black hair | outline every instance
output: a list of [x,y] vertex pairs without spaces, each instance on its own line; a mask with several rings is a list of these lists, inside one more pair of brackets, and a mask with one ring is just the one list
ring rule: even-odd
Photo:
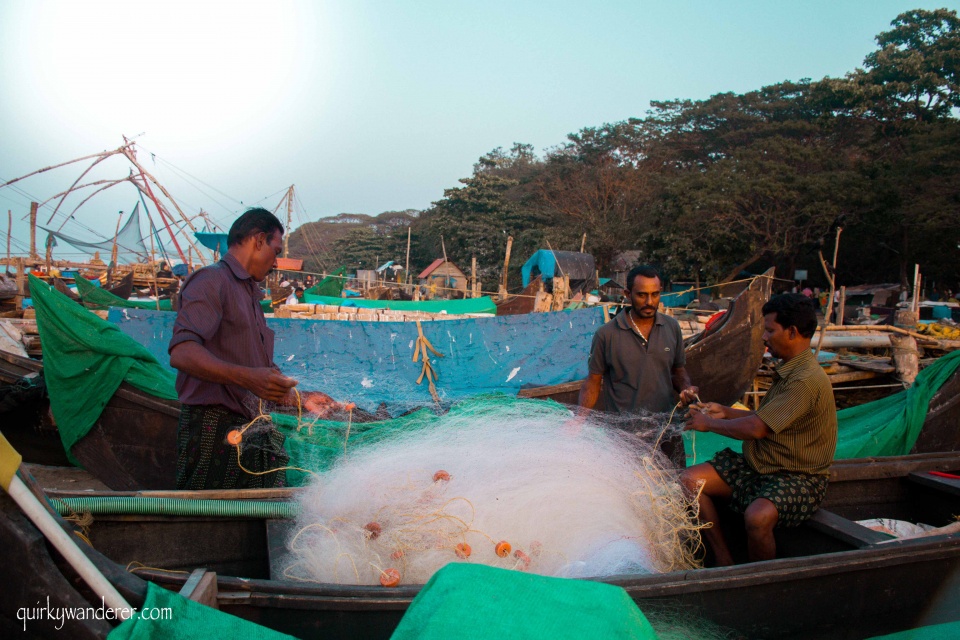
[[250,208],[234,221],[228,233],[227,244],[228,248],[239,244],[249,237],[261,232],[266,233],[268,240],[275,231],[284,232],[283,226],[278,218],[272,213],[262,208]]
[[762,315],[775,314],[775,321],[785,329],[792,327],[796,328],[799,334],[805,338],[811,338],[817,328],[816,307],[814,300],[801,293],[787,293],[774,296],[762,307]]
[[304,292],[304,288],[300,286],[296,286],[294,291],[298,293],[302,293]]
[[630,270],[627,276],[625,285],[627,290],[631,291],[636,277],[641,276],[647,278],[657,278],[662,284],[663,280],[658,272],[654,267],[647,265],[639,265]]

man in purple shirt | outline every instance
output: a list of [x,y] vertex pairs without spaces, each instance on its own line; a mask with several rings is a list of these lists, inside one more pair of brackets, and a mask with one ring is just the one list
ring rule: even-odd
[[[286,483],[284,471],[269,472],[287,466],[288,456],[283,448],[284,436],[268,421],[257,417],[268,414],[274,403],[296,404],[293,389],[298,381],[281,374],[273,362],[274,332],[267,327],[260,303],[262,296],[259,284],[275,266],[282,247],[283,225],[271,212],[258,208],[247,210],[232,225],[227,238],[228,251],[220,262],[198,270],[185,280],[180,290],[179,310],[168,349],[171,366],[178,370],[176,387],[182,407],[178,430],[177,489],[219,489],[281,487]],[[242,429],[242,443],[228,442],[229,433]]]

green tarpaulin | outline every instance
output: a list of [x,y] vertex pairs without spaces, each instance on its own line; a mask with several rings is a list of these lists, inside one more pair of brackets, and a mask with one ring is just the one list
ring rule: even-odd
[[[836,459],[846,459],[863,457],[907,455],[913,447],[925,420],[930,401],[934,395],[960,365],[960,350],[942,357],[921,371],[910,388],[877,401],[838,411],[838,441]],[[689,465],[707,461],[718,451],[728,447],[740,452],[742,442],[711,433],[686,432],[684,436]]]
[[156,638],[167,640],[207,640],[211,638],[228,638],[240,640],[290,640],[293,636],[286,635],[188,599],[150,582],[147,586],[147,596],[144,603],[134,617],[124,621],[107,635],[108,640],[152,640]]
[[496,314],[496,305],[490,297],[486,296],[481,297],[455,300],[403,301],[381,300],[371,300],[359,298],[352,298],[348,299],[313,295],[305,292],[304,299],[307,303],[376,309],[391,309],[401,311],[418,311],[428,313],[467,314]]
[[81,300],[88,305],[98,309],[106,309],[110,307],[136,308],[171,311],[171,299],[160,300],[159,304],[155,301],[132,301],[121,298],[107,291],[95,286],[82,277],[77,277],[76,283]]
[[305,295],[327,296],[339,298],[342,293],[343,287],[345,280],[346,267],[341,266],[312,287],[305,290]]
[[417,595],[392,636],[392,640],[448,640],[452,638],[479,639],[581,639],[586,638],[655,640],[657,635],[645,616],[622,588],[600,582],[554,578],[474,564],[452,563],[439,570]]
[[146,349],[121,332],[117,326],[98,317],[47,285],[40,279],[30,276],[30,286],[44,353],[44,373],[52,410],[66,452],[89,431],[120,384],[125,381],[142,390],[161,398],[176,399],[173,374],[160,365]]

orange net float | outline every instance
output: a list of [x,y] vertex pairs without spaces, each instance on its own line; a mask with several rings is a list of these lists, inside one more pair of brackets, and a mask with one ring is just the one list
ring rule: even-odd
[[521,571],[529,568],[531,563],[531,559],[526,553],[519,549],[517,549],[513,554],[515,558],[517,558],[520,563],[522,563],[522,567],[519,567]]
[[469,544],[465,543],[458,543],[455,548],[455,553],[459,558],[464,559],[468,558],[471,554],[472,550]]
[[368,523],[363,527],[368,533],[367,535],[369,539],[374,540],[378,538],[382,530],[381,526],[377,522],[373,521]]
[[390,557],[394,560],[398,560],[402,558],[404,556],[404,552],[402,549],[398,549],[392,553]]
[[506,557],[511,553],[512,547],[510,543],[506,541],[501,541],[495,545],[495,549],[496,555],[502,558]]
[[433,477],[433,481],[436,482],[445,481],[449,481],[451,477],[447,471],[443,470],[438,470]]
[[394,568],[389,568],[382,571],[380,575],[380,582],[383,587],[395,587],[399,585],[401,578],[401,576],[398,570]]
[[242,441],[242,433],[238,430],[231,430],[227,435],[226,439],[229,444],[235,446],[239,445]]

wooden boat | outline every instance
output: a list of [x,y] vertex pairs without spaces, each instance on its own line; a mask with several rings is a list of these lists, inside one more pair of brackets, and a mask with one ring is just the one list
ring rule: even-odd
[[[740,399],[752,383],[763,357],[763,327],[762,306],[770,297],[771,278],[763,277],[756,279],[733,301],[722,319],[705,331],[685,340],[686,366],[692,380],[700,389],[700,398],[729,405]],[[568,383],[521,390],[520,396],[533,398],[548,398],[568,404],[576,404],[583,380]]]
[[[960,455],[954,453],[843,461],[833,466],[826,500],[812,520],[796,529],[777,531],[778,560],[651,575],[624,575],[604,578],[605,582],[623,587],[642,610],[655,619],[659,612],[708,620],[730,631],[734,637],[825,640],[861,638],[960,619],[960,532],[945,531],[916,539],[896,540],[854,522],[882,516],[943,527],[953,522],[960,494],[960,481],[928,473],[960,470]],[[388,638],[422,586],[404,585],[394,588],[289,582],[271,578],[270,557],[283,549],[286,521],[260,518],[96,515],[88,533],[93,547],[84,550],[135,606],[142,602],[146,579],[189,596],[202,597],[221,610],[298,637]],[[0,501],[0,550],[12,581],[25,585],[23,596],[11,589],[0,591],[0,615],[9,616],[23,597],[32,602],[50,595],[50,606],[76,606],[87,598],[50,555],[39,536],[4,496]],[[70,620],[69,637],[103,637],[103,629]],[[121,568],[134,561],[153,567],[130,576]],[[197,584],[206,581],[217,586],[197,595]],[[743,525],[728,519],[732,531]]]
[[[111,286],[104,286],[103,290],[125,300],[130,298],[133,290],[134,278],[134,273],[131,271],[118,281]],[[75,302],[81,303],[80,296],[70,288],[64,280],[60,278],[54,277],[50,279],[55,289]]]
[[[109,486],[117,490],[132,490],[144,488],[173,488],[175,484],[177,422],[179,418],[179,402],[160,399],[123,383],[110,399],[88,434],[72,448],[72,454],[83,467],[91,470]],[[48,465],[69,466],[59,434],[49,415],[49,400],[44,395],[31,404],[3,414],[4,434],[27,461]],[[0,351],[0,383],[11,385],[23,380],[25,376],[42,374],[43,362]]]
[[507,299],[501,302],[496,302],[496,315],[500,316],[532,313],[534,309],[536,296],[537,292],[542,288],[542,278],[538,274],[519,294],[508,296]]

